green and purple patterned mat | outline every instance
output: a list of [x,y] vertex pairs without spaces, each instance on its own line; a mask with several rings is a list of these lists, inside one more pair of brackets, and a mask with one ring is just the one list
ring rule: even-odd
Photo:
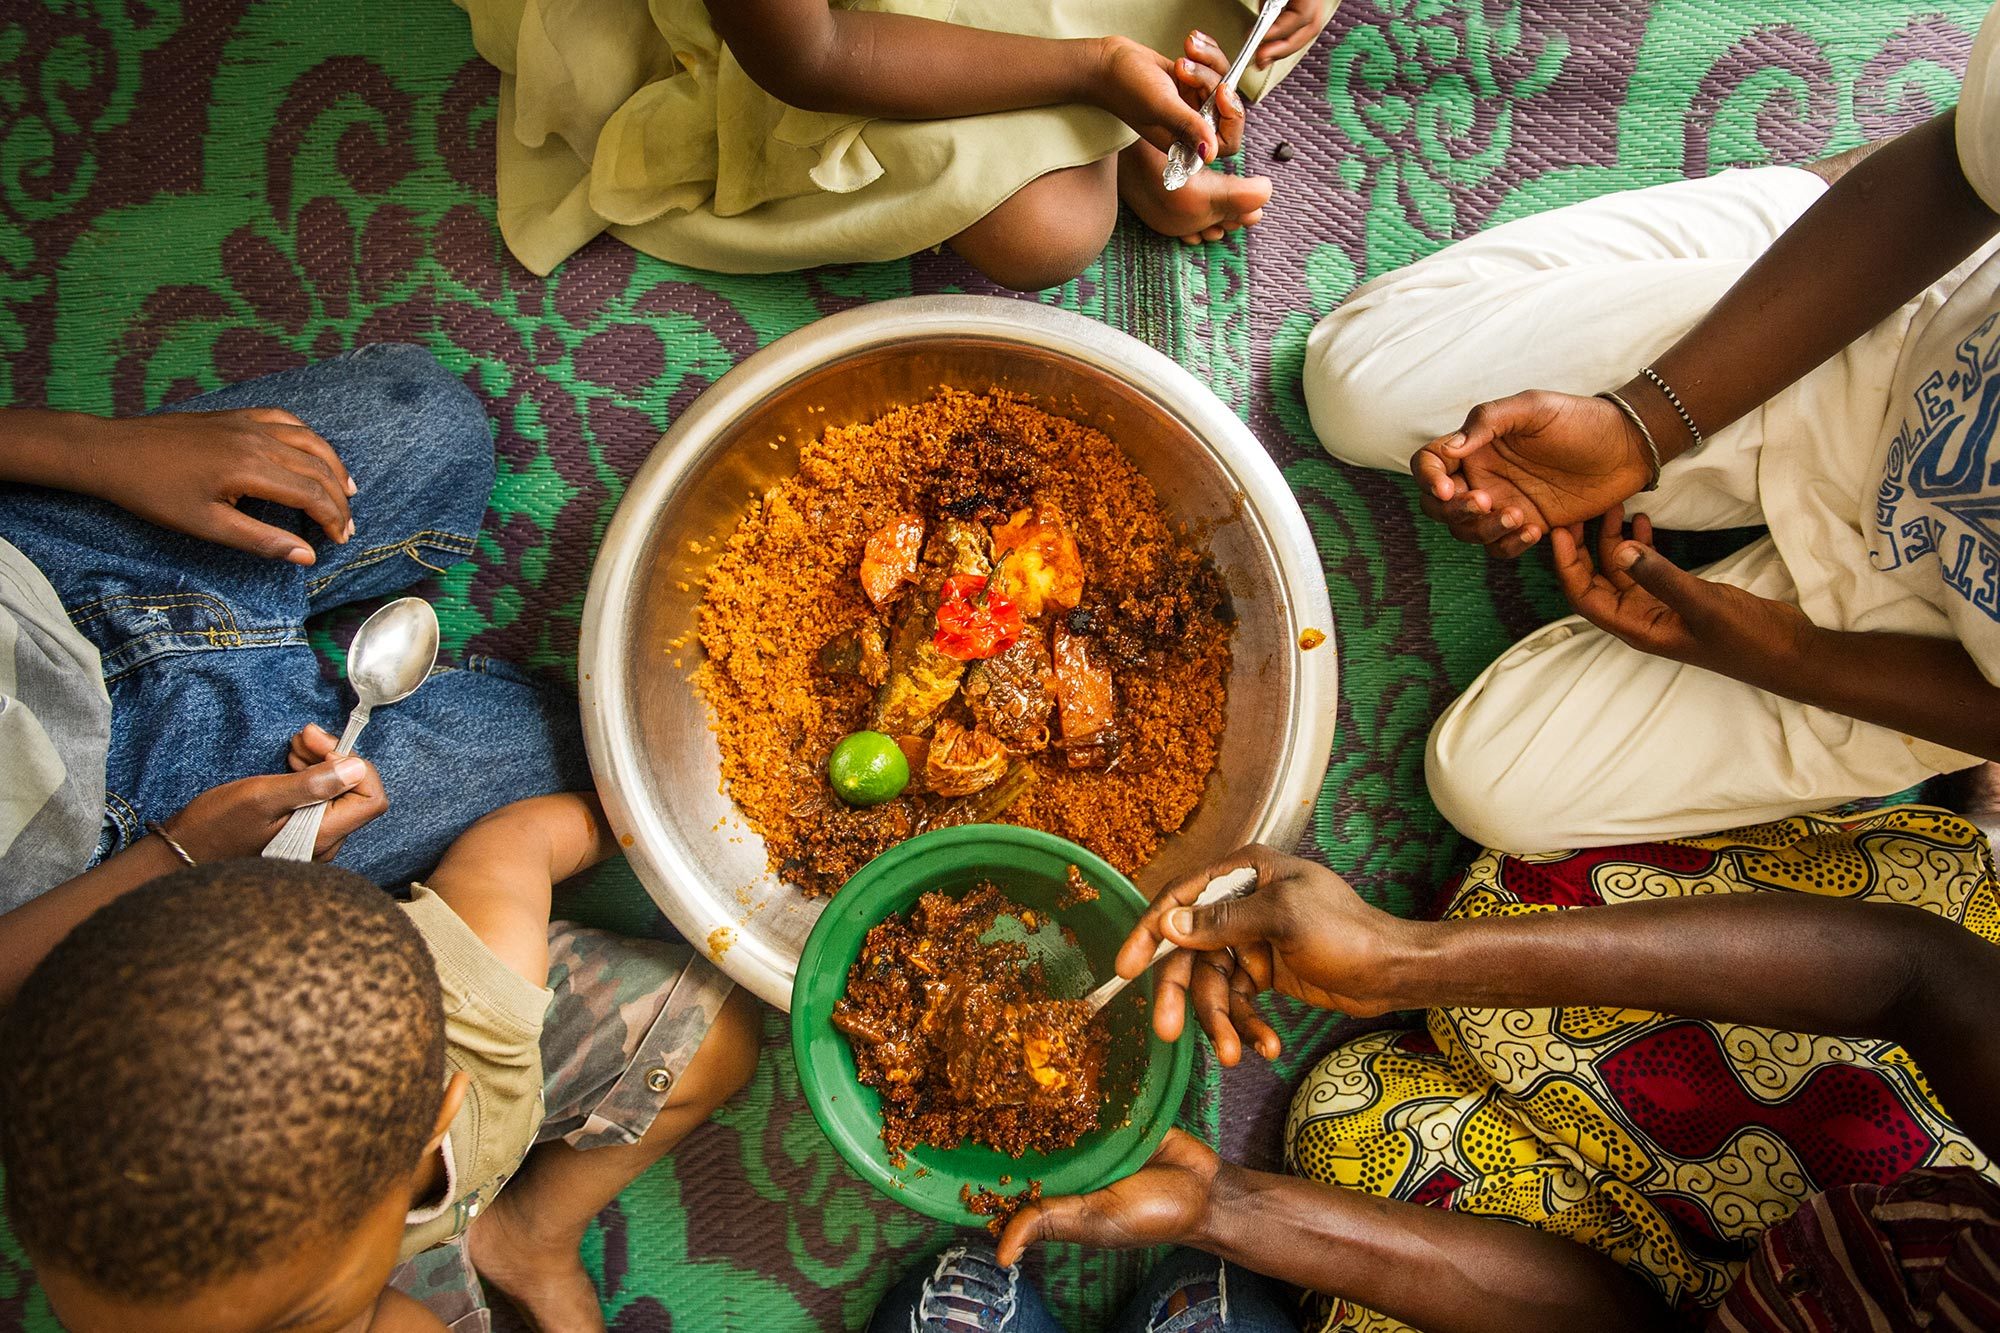
[[[569,676],[591,555],[626,483],[666,425],[704,387],[762,344],[835,309],[908,293],[982,289],[951,257],[762,277],[718,277],[669,266],[601,241],[544,281],[505,257],[492,224],[494,76],[473,54],[464,17],[445,0],[14,0],[0,10],[0,402],[121,413],[379,339],[424,342],[487,397],[502,470],[478,556],[433,585],[452,652],[482,651]],[[1287,474],[1317,536],[1336,607],[1343,672],[1339,740],[1306,847],[1396,910],[1415,911],[1465,854],[1423,793],[1422,744],[1431,717],[1503,646],[1558,611],[1544,564],[1491,564],[1421,521],[1408,481],[1336,468],[1314,444],[1297,384],[1308,329],[1358,283],[1491,223],[1605,192],[1752,163],[1802,161],[1907,127],[1951,103],[1983,4],[1900,0],[1349,0],[1309,61],[1255,114],[1244,166],[1277,179],[1267,222],[1227,243],[1190,251],[1127,227],[1089,275],[1046,298],[1123,328],[1177,356],[1252,424]],[[775,1016],[753,1087],[607,1211],[586,1246],[615,1329],[770,1332],[857,1327],[899,1270],[944,1244],[948,1231],[877,1197],[839,1163],[806,1110]],[[1327,1044],[1335,1018],[1280,1008],[1289,1054],[1276,1070],[1203,1067],[1185,1119],[1240,1159],[1272,1161],[1290,1080]],[[1039,1279],[1074,1333],[1101,1327],[1137,1275],[1135,1257],[1054,1249],[1038,1262]],[[0,1234],[0,1327],[55,1328],[12,1238]],[[629,876],[597,879],[573,910],[634,931],[662,928]]]

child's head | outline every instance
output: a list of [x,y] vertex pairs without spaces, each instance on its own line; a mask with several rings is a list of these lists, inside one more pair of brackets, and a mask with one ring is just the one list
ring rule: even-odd
[[37,967],[0,1024],[0,1142],[8,1216],[66,1326],[81,1331],[332,1329],[367,1309],[392,1271],[418,1170],[441,1128],[445,1102],[444,1023],[437,975],[423,941],[402,911],[374,885],[332,866],[237,860],[184,869],[118,899],[86,920]]

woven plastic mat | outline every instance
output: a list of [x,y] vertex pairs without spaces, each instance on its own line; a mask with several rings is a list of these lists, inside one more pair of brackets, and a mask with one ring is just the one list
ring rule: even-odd
[[[0,11],[0,402],[123,413],[383,338],[424,342],[484,395],[494,416],[502,472],[477,557],[423,590],[440,604],[449,653],[486,652],[562,676],[571,670],[590,558],[625,485],[672,417],[742,356],[823,314],[886,296],[983,288],[950,256],[758,278],[699,275],[600,241],[543,281],[505,257],[492,224],[494,75],[473,56],[464,17],[444,0],[23,0]],[[1242,168],[1275,176],[1278,194],[1261,227],[1193,251],[1126,227],[1090,275],[1045,298],[1105,320],[1173,353],[1246,417],[1286,471],[1319,541],[1337,615],[1343,675],[1339,741],[1304,851],[1338,866],[1379,902],[1415,911],[1464,855],[1422,791],[1422,741],[1431,717],[1482,665],[1559,605],[1541,564],[1492,565],[1420,523],[1407,481],[1336,468],[1314,444],[1298,391],[1298,370],[1309,327],[1359,282],[1494,221],[1617,189],[1754,162],[1806,160],[1911,125],[1951,102],[1981,5],[1890,0],[1744,0],[1618,5],[1581,0],[1350,0],[1309,61],[1256,113]],[[841,1166],[806,1111],[775,1017],[753,1086],[606,1212],[585,1247],[617,1330],[856,1328],[899,1270],[945,1243],[949,1231],[879,1198]],[[1284,1087],[1332,1037],[1338,1017],[1274,1006],[1289,1052],[1276,1068],[1200,1072],[1184,1121],[1240,1159],[1273,1161],[1285,1111]],[[1104,1327],[1138,1274],[1138,1258],[1056,1247],[1035,1262],[1050,1302],[1075,1333]],[[610,873],[567,907],[635,933],[665,928],[630,876]],[[11,1237],[0,1235],[0,1327],[56,1328]],[[317,641],[337,656],[345,627],[330,624]]]

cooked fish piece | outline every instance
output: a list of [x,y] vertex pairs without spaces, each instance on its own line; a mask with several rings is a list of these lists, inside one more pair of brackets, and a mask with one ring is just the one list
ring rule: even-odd
[[924,525],[920,516],[904,512],[870,535],[866,543],[859,573],[863,591],[878,610],[885,608],[906,585],[915,581],[924,540]]
[[937,828],[993,822],[1032,788],[1036,780],[1036,769],[1025,760],[1016,760],[1007,769],[1001,778],[991,786],[965,799],[944,803],[923,818],[921,831]]
[[966,728],[949,718],[937,722],[927,754],[924,772],[926,785],[930,791],[945,797],[968,796],[990,787],[1004,775],[1011,761],[1008,751],[999,741],[983,730]]
[[1037,625],[1029,623],[1011,645],[995,657],[974,663],[964,684],[965,697],[979,726],[1015,754],[1031,754],[1046,748],[1050,737],[1049,721],[1054,707],[1050,658],[1047,637]]
[[871,728],[893,735],[927,735],[939,715],[957,692],[968,665],[939,651],[933,643],[940,592],[945,578],[954,574],[987,575],[990,571],[985,531],[972,523],[948,519],[935,535],[920,574],[917,590],[907,598],[890,636],[886,678],[879,689],[871,718]]
[[857,676],[870,686],[880,686],[886,678],[888,669],[887,632],[881,621],[871,616],[856,627],[836,636],[821,647],[817,659],[821,669],[832,674]]
[[1116,755],[1121,738],[1116,727],[1115,691],[1112,674],[1089,637],[1072,633],[1059,621],[1053,639],[1053,672],[1061,729],[1061,742],[1072,768],[1106,767]]

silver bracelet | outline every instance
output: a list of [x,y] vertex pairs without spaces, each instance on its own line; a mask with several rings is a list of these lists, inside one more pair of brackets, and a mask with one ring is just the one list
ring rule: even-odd
[[1635,409],[1615,391],[1608,390],[1596,395],[1614,404],[1640,433],[1649,456],[1650,477],[1648,483],[1640,489],[1642,493],[1656,490],[1661,476],[1663,465],[1660,452],[1650,430]]
[[186,866],[192,867],[198,864],[189,852],[164,827],[160,822],[148,821],[144,826],[149,833],[156,837]]
[[1666,399],[1683,422],[1692,440],[1691,448],[1700,448],[1705,441],[1705,437],[1675,391],[1651,365],[1641,367],[1640,372]]

